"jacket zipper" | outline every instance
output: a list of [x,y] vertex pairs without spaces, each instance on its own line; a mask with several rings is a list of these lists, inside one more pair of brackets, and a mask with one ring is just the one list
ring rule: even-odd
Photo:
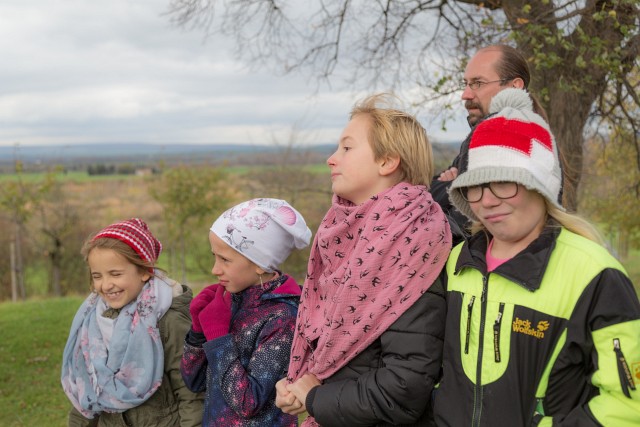
[[483,396],[483,390],[481,376],[483,353],[483,349],[484,339],[483,341],[486,317],[486,307],[488,279],[488,276],[483,276],[483,285],[481,297],[481,315],[479,329],[479,338],[476,373],[476,381],[474,387],[474,402],[473,409],[472,426],[475,427],[480,425],[481,411]]
[[617,364],[620,381],[622,390],[626,397],[631,398],[630,394],[629,389],[636,390],[635,384],[624,355],[621,349],[620,341],[618,338],[614,338],[613,341],[614,351],[616,355]]
[[474,302],[476,297],[472,296],[470,301],[467,307],[468,315],[466,327],[465,347],[464,354],[468,354],[469,350],[470,332],[472,313]]
[[501,361],[500,346],[500,332],[501,322],[504,310],[504,303],[500,303],[498,315],[494,323],[493,327],[494,349],[495,362],[498,363]]

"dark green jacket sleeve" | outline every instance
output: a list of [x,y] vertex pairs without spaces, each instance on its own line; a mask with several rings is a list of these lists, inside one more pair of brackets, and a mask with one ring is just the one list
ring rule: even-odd
[[97,427],[99,420],[99,415],[92,419],[85,418],[82,414],[73,407],[69,410],[68,423],[68,427]]
[[182,356],[184,344],[184,340],[191,326],[191,320],[185,313],[175,310],[169,310],[161,320],[161,329],[165,358],[165,373],[171,384],[171,388],[178,403],[180,422],[180,427],[197,427],[202,425],[204,394],[191,392],[185,384],[180,371],[180,363]]

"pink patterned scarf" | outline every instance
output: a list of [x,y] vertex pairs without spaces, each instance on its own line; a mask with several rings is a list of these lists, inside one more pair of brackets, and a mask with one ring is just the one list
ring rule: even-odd
[[334,195],[332,206],[323,219],[313,243],[296,324],[296,333],[292,346],[288,379],[292,382],[308,372],[323,380],[331,376],[364,350],[385,331],[429,288],[443,268],[451,248],[451,235],[448,223],[439,205],[435,203],[425,187],[400,183],[373,197],[361,205],[355,205]]

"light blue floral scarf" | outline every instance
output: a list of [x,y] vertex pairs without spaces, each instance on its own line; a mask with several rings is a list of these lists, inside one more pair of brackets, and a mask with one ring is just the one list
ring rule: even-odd
[[75,315],[63,355],[61,380],[64,391],[76,409],[88,418],[94,418],[99,412],[123,412],[146,401],[160,386],[163,376],[164,354],[157,323],[171,306],[173,281],[156,270],[155,275],[144,286],[137,299],[122,308],[117,318],[109,325],[99,318],[104,310],[105,304],[97,293],[92,293],[84,302]]

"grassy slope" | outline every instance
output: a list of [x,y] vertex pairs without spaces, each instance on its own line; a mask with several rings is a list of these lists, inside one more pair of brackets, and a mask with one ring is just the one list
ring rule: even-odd
[[[73,316],[83,300],[78,297],[23,302],[15,304],[6,302],[0,304],[0,427],[26,427],[39,426],[62,427],[67,425],[67,415],[70,405],[60,385],[60,374],[62,354]],[[304,414],[299,418],[304,419]]]
[[60,386],[60,369],[62,354],[73,316],[83,299],[77,297],[32,301],[17,304],[7,303],[0,303],[0,425],[5,427],[16,426],[66,426],[66,413],[70,405]]

